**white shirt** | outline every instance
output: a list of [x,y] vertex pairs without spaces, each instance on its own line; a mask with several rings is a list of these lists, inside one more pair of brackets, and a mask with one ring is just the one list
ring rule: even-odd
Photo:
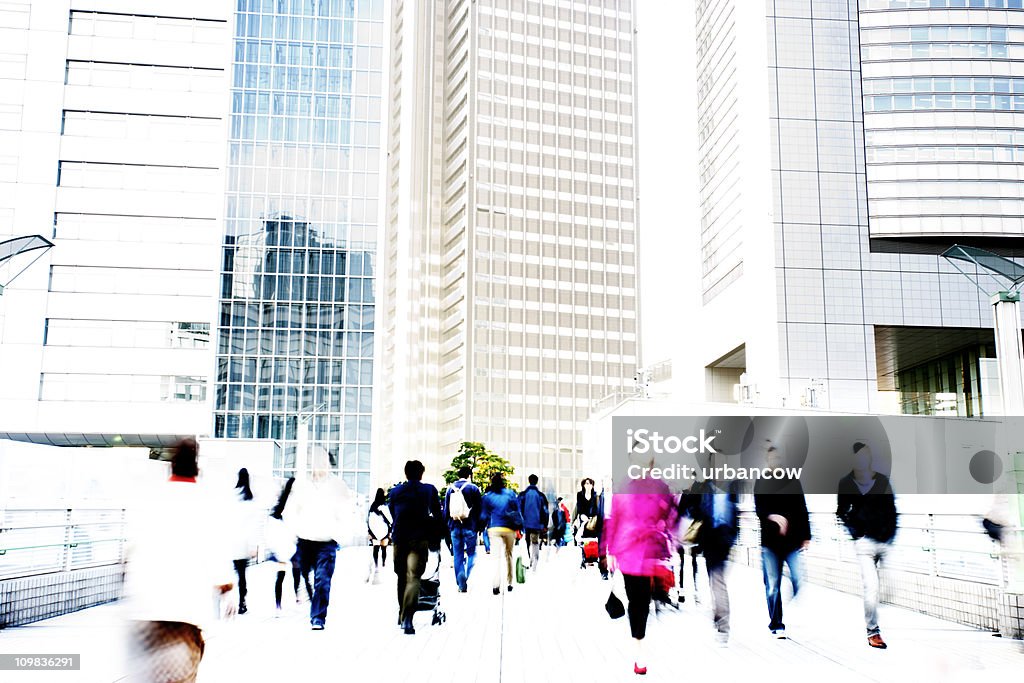
[[202,627],[218,616],[219,596],[216,586],[235,582],[228,543],[229,530],[225,522],[225,509],[203,484],[167,481],[160,484],[132,511],[129,521],[129,539],[124,598],[124,606],[130,619],[183,622]]
[[284,521],[299,539],[314,541],[344,541],[351,533],[351,505],[349,492],[339,478],[331,476],[319,481],[296,480],[283,513]]

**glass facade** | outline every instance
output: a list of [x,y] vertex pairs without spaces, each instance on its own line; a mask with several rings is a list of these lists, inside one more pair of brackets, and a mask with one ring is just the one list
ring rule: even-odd
[[872,237],[960,235],[1024,235],[1024,189],[1016,138],[1024,128],[1024,83],[1018,66],[1024,58],[1024,12],[1006,10],[1021,9],[1020,3],[987,1],[899,2],[864,2],[860,12],[869,205]]
[[271,438],[284,445],[274,473],[286,477],[305,464],[296,456],[300,430],[306,430],[312,444],[325,448],[348,485],[364,495],[369,487],[375,305],[374,285],[378,218],[383,35],[383,0],[239,0],[236,11],[227,192],[218,328],[214,434],[217,438]]

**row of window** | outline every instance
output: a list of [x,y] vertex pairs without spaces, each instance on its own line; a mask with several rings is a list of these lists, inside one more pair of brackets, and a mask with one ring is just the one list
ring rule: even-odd
[[873,96],[865,98],[864,107],[865,112],[878,112],[924,110],[942,110],[946,109],[971,110],[1024,111],[1024,95],[1017,96],[1001,95],[964,95],[939,94],[935,95],[919,95]]
[[76,373],[42,373],[40,381],[40,401],[69,401],[123,403],[190,402],[201,402],[206,400],[206,378],[191,376],[153,375],[120,375]]
[[[318,196],[299,196],[262,192],[258,194],[227,194],[227,215],[232,219],[248,219],[260,221],[250,229],[238,234],[259,233],[265,216],[281,212],[281,207],[285,207],[292,213],[305,216],[322,228],[321,237],[325,242],[331,239],[339,240],[344,238],[344,230],[337,229],[332,238],[331,229],[340,227],[348,222],[349,244],[352,248],[367,248],[372,245],[359,244],[364,241],[375,241],[374,230],[363,231],[362,239],[357,240],[355,234],[358,225],[371,225],[377,222],[379,206],[377,199],[363,201],[330,195]],[[239,193],[238,188],[230,188],[228,192]]]
[[64,110],[62,118],[62,135],[92,138],[125,139],[158,142],[178,141],[191,143],[220,141],[222,138],[220,119],[179,116],[171,116],[128,113],[116,113]]
[[228,170],[228,185],[239,192],[272,192],[276,194],[291,195],[295,194],[338,197],[345,196],[357,199],[369,196],[374,197],[378,195],[379,178],[378,174],[369,174],[327,171],[312,172],[245,167],[233,167]]
[[[246,370],[245,366],[252,363],[254,368],[258,359],[232,357],[231,362],[238,368],[238,372],[231,375],[237,389],[255,396],[273,396],[280,392],[272,392],[272,383],[282,391],[287,388],[284,395],[299,394],[299,385],[303,385],[302,392],[317,392],[318,403],[327,401],[329,406],[340,405],[341,385],[373,387],[373,364],[371,359],[314,359],[298,360],[304,356],[297,358],[276,357],[259,359],[260,376],[256,380],[255,370]],[[228,380],[227,358],[218,357],[218,393]],[[315,363],[316,367],[315,375],[303,374],[299,366],[302,362],[308,367]],[[257,395],[256,388],[257,381],[261,386]],[[218,397],[218,407],[223,408]],[[229,405],[237,405],[233,400]]]
[[232,93],[232,113],[237,114],[270,114],[278,116],[301,116],[305,117],[355,119],[374,121],[379,121],[381,117],[381,98],[341,96],[337,94],[281,93],[258,92],[237,90]]
[[375,299],[373,289],[374,280],[370,278],[347,278],[335,276],[320,277],[314,276],[296,276],[234,273],[222,275],[221,298],[226,299],[256,299],[268,301],[296,301],[374,303]]
[[958,162],[1024,163],[1024,147],[974,146],[955,146],[895,147],[867,147],[866,158],[868,163]]
[[299,304],[226,302],[221,304],[220,322],[221,328],[285,328],[331,330],[373,330],[375,322],[375,307],[355,304],[349,305],[325,304]]
[[235,64],[233,69],[234,87],[241,88],[286,91],[302,91],[320,93],[338,93],[381,96],[382,71],[354,71],[346,69],[335,69],[318,67],[278,66]]
[[[1017,200],[981,199],[966,197],[957,197],[948,199],[912,199],[902,198],[880,199],[869,199],[869,209],[872,217],[897,216],[921,217],[938,216],[951,217],[955,220],[966,219],[977,216],[993,217],[1002,222],[1014,218],[1019,221],[1020,217],[1024,215],[1024,204]],[[987,226],[986,232],[993,235],[1003,232],[1011,234],[1020,234],[1017,226],[1010,230],[1002,230],[993,226]],[[956,222],[949,231],[955,233],[960,224]]]
[[1024,44],[988,43],[907,43],[905,44],[875,45],[865,45],[862,49],[862,57],[864,61],[882,61],[912,59],[1024,59]]
[[384,0],[237,0],[236,10],[240,12],[261,12],[270,14],[356,18],[356,16],[365,17],[374,11],[374,5],[382,5]]
[[53,234],[55,238],[94,241],[164,243],[187,244],[208,244],[210,231],[215,227],[215,220],[142,216],[57,213]]
[[211,294],[212,275],[204,271],[127,267],[51,266],[49,291],[54,292],[148,295],[192,296],[205,297]]
[[219,335],[218,352],[222,354],[265,354],[302,355],[310,357],[372,357],[373,349],[373,333],[360,333],[353,331],[336,331],[295,326],[297,328],[290,331],[276,328],[241,328],[235,327],[222,329]]
[[880,28],[863,29],[861,33],[862,45],[881,43],[933,42],[976,43],[986,42],[1005,43],[1017,43],[1024,42],[1024,27],[990,26],[967,26],[935,25],[931,26]]
[[237,13],[235,17],[235,36],[240,37],[286,40],[323,43],[328,42],[338,43],[382,45],[383,37],[383,27],[380,21],[357,21],[332,17],[307,17],[301,18],[288,16],[248,13]]
[[62,160],[58,162],[58,174],[57,185],[61,187],[83,188],[205,193],[209,191],[218,174],[216,169],[206,168],[82,162]]
[[963,93],[1024,94],[1024,78],[978,77],[942,77],[866,79],[863,83],[863,91],[865,95],[929,93]]
[[248,245],[240,237],[234,248],[226,247],[224,253],[224,270],[229,271],[236,269],[250,271],[257,267],[264,273],[272,274],[373,276],[375,263],[373,254],[333,249],[319,250],[316,244],[311,244],[311,249],[306,249],[306,240],[303,234],[289,234],[283,231],[262,233],[258,244]]
[[352,145],[362,147],[378,148],[381,144],[381,127],[379,123],[356,122],[333,117],[321,118],[311,118],[307,116],[286,117],[282,116],[248,115],[234,114],[231,119],[230,133],[233,140],[263,142],[287,142],[305,144]]
[[985,145],[990,144],[1008,146],[1024,146],[1024,130],[1005,128],[969,128],[965,126],[953,128],[938,128],[930,126],[926,128],[912,129],[901,128],[891,129],[878,129],[865,131],[866,147],[899,146],[913,144],[925,146],[934,145],[956,145],[970,143]]
[[[229,146],[229,165],[234,166],[264,167],[319,172],[327,170],[379,171],[381,157],[379,149],[339,147],[304,146],[233,141]],[[271,210],[285,213],[291,210],[280,208]]]
[[90,320],[47,318],[44,328],[44,345],[55,346],[136,348],[171,348],[204,349],[210,346],[210,323],[119,320]]
[[976,8],[999,9],[1024,9],[1024,0],[860,0],[862,9],[868,10],[933,8],[937,9],[948,8]]
[[339,68],[363,70],[381,70],[383,62],[383,49],[379,47],[340,45],[318,45],[297,43],[236,39],[234,61],[238,63],[247,62],[251,64],[328,68]]
[[[297,418],[295,414],[300,410],[309,410],[320,404],[314,403],[303,404],[290,414],[216,413],[214,421],[214,436],[218,438],[269,438],[279,440],[297,438]],[[369,416],[346,416],[342,425],[336,425],[337,417],[316,415],[313,419],[312,430],[314,438],[319,441],[330,441],[336,443],[343,440],[347,442],[344,446],[342,462],[352,464],[369,463],[369,443],[355,444],[356,441],[369,442],[372,424]],[[348,452],[350,446],[353,450],[350,457]]]
[[65,84],[101,87],[112,87],[136,90],[215,93],[222,91],[222,80],[224,73],[222,69],[211,69],[99,62],[68,60],[66,67]]
[[227,28],[226,22],[214,20],[131,15],[71,10],[69,35],[135,39],[141,41],[166,41],[217,44],[222,41],[224,32]]

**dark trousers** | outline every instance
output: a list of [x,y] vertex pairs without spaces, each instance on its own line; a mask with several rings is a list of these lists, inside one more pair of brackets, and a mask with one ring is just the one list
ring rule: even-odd
[[300,561],[300,571],[303,576],[308,576],[309,571],[313,569],[313,593],[311,602],[310,619],[313,624],[325,624],[328,607],[332,580],[335,567],[337,545],[336,541],[313,541],[299,538],[298,543],[298,549]]
[[238,577],[239,601],[239,607],[242,607],[246,605],[247,588],[246,573],[246,569],[248,564],[248,559],[237,559],[232,562]]
[[399,621],[404,624],[410,624],[418,603],[420,590],[420,582],[426,567],[428,548],[427,540],[395,543],[394,548],[394,570],[397,576],[397,596],[399,608]]
[[623,573],[626,595],[628,600],[627,611],[632,638],[643,639],[646,634],[646,627],[652,595],[652,579],[648,576],[636,576]]

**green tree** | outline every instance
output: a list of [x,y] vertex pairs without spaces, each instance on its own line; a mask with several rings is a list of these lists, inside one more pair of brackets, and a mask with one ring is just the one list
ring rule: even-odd
[[450,468],[444,472],[445,484],[450,484],[458,479],[458,470],[462,467],[467,465],[473,468],[472,482],[483,489],[489,485],[491,477],[496,473],[503,474],[508,486],[517,491],[517,485],[511,479],[515,469],[505,458],[488,450],[485,445],[479,442],[461,442],[457,456],[452,459]]

